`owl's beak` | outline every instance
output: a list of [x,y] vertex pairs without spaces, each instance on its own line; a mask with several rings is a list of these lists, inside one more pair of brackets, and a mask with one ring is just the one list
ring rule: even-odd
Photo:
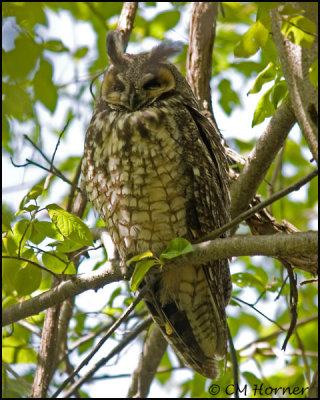
[[131,110],[132,110],[136,109],[140,102],[139,99],[139,95],[133,90],[131,94],[130,95],[129,99],[129,103]]

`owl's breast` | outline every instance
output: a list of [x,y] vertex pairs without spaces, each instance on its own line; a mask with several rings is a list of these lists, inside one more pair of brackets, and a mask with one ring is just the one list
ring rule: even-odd
[[125,113],[110,112],[108,116],[108,121],[98,115],[93,121],[96,131],[101,132],[100,145],[95,147],[90,153],[86,180],[90,186],[88,192],[91,200],[103,217],[107,227],[122,257],[126,258],[132,255],[151,250],[156,253],[162,250],[168,241],[175,237],[187,237],[188,233],[186,219],[186,207],[190,185],[190,178],[187,174],[183,152],[183,136],[179,124],[171,117],[170,112],[155,108],[148,108],[147,110]]

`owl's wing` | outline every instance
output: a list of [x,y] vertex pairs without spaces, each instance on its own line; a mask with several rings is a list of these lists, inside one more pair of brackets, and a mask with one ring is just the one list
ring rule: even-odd
[[[193,210],[189,210],[190,219],[198,218],[198,229],[192,232],[194,239],[198,239],[202,236],[212,231],[229,222],[230,218],[229,210],[230,210],[228,164],[221,140],[221,136],[217,128],[199,111],[195,108],[191,106],[186,106],[196,125],[203,147],[207,152],[207,157],[201,153],[202,162],[206,164],[200,176],[194,172],[193,183],[193,189],[194,193],[192,206]],[[208,284],[222,321],[224,333],[226,336],[226,322],[225,307],[229,302],[231,295],[232,287],[229,268],[227,259],[213,261],[203,266],[204,271],[207,278]],[[211,161],[207,162],[209,157]],[[225,233],[223,237],[228,236]]]
[[[221,142],[222,138],[218,128],[211,123],[208,118],[203,115],[199,110],[194,107],[190,105],[186,105],[186,106],[198,129],[201,139],[207,150],[214,164],[218,176],[220,180],[221,185],[222,193],[226,195],[229,193],[229,188],[228,165],[227,159]],[[230,202],[229,196],[227,196],[225,205],[228,206]]]

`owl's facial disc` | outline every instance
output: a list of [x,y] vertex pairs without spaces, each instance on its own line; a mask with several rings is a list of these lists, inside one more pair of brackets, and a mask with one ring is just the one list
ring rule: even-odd
[[107,74],[104,80],[102,90],[102,96],[108,103],[124,107],[131,111],[136,111],[147,105],[151,104],[159,98],[163,94],[169,92],[175,88],[175,80],[173,75],[170,70],[161,66],[155,70],[144,74],[141,80],[133,81],[126,81],[125,73],[117,73],[112,68]]

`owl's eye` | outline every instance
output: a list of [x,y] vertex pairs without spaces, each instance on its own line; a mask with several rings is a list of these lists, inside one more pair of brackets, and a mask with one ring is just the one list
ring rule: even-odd
[[143,89],[147,90],[151,90],[160,88],[161,86],[161,82],[156,78],[152,78],[152,79],[148,81],[143,85]]
[[121,81],[117,81],[115,82],[113,87],[114,91],[121,92],[125,90],[125,86]]

